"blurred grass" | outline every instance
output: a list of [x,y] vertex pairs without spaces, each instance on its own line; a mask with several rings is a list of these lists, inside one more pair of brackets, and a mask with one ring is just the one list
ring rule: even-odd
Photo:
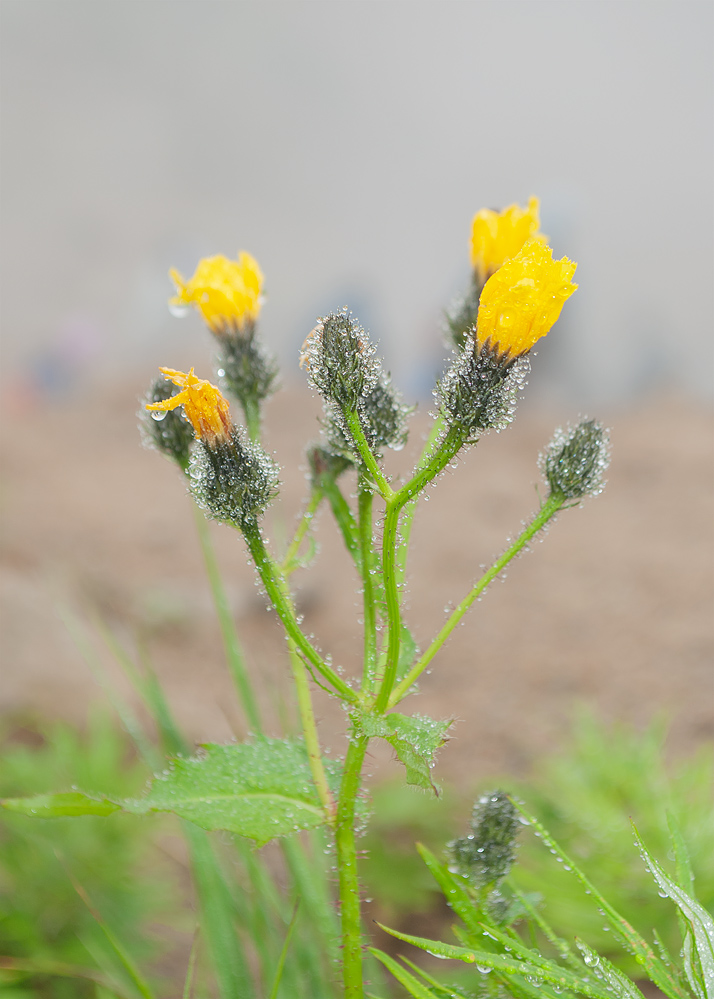
[[[175,932],[182,907],[176,867],[157,845],[168,823],[124,814],[115,823],[93,817],[41,820],[3,812],[0,824],[0,955],[41,961],[57,961],[95,968],[103,966],[122,975],[108,939],[73,885],[73,880],[85,890],[94,908],[136,961],[154,966],[160,978],[160,965],[177,938]],[[31,718],[6,720],[0,730],[2,765],[0,772],[0,797],[39,793],[74,785],[126,796],[141,792],[149,773],[126,739],[106,713],[93,713],[84,734],[61,722],[46,722]],[[15,972],[0,972],[0,995],[60,999],[98,995],[93,982]]]

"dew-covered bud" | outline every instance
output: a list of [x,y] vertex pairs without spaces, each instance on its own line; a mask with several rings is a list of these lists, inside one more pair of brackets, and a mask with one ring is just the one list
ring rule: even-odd
[[224,387],[246,410],[252,403],[257,405],[269,396],[274,389],[278,370],[276,362],[265,350],[252,329],[250,335],[224,337],[221,341],[221,350],[218,356],[219,374]]
[[260,445],[247,441],[241,432],[233,426],[228,434],[211,442],[200,438],[192,454],[188,470],[191,491],[197,503],[211,518],[245,530],[256,525],[269,503],[277,495],[278,467]]
[[510,871],[515,855],[515,842],[520,823],[514,805],[503,791],[495,791],[479,797],[473,808],[470,834],[455,840],[448,845],[452,868],[472,883],[474,887],[494,889]]
[[190,423],[179,411],[162,409],[147,412],[146,406],[164,402],[180,392],[180,388],[160,377],[153,382],[145,398],[139,415],[142,438],[145,445],[159,451],[174,461],[185,471],[188,466],[190,453],[194,437],[194,433]]
[[530,367],[527,354],[512,360],[503,358],[486,347],[478,347],[472,331],[465,335],[463,350],[455,354],[452,363],[437,388],[437,395],[447,424],[463,431],[467,438],[476,438],[483,432],[490,429],[503,430],[512,420],[519,392],[524,386]]
[[545,452],[540,455],[539,465],[549,485],[551,493],[572,500],[599,494],[605,486],[604,474],[610,462],[610,450],[608,433],[602,425],[594,420],[583,419],[576,425],[557,429]]
[[365,397],[377,384],[380,373],[380,363],[375,357],[375,349],[362,327],[345,309],[321,319],[303,343],[300,365],[307,370],[309,381],[325,400],[334,404],[341,410],[356,411]]

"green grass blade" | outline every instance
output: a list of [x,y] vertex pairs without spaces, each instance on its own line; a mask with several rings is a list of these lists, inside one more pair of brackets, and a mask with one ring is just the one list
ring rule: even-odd
[[604,982],[607,989],[616,999],[644,999],[643,993],[628,977],[604,957],[592,949],[582,941],[576,938],[576,943],[582,954],[586,964],[600,980]]
[[188,962],[182,997],[182,999],[191,999],[192,995],[195,975],[195,969],[198,950],[199,938],[199,931],[197,927],[193,940]]
[[269,999],[277,999],[278,993],[283,975],[288,949],[289,948],[299,910],[300,900],[298,899],[294,906],[292,916],[286,932],[284,943],[279,956],[272,987],[269,995]]
[[584,888],[592,897],[592,902],[600,908],[611,927],[623,944],[643,966],[653,983],[672,999],[691,999],[672,976],[666,966],[654,952],[650,946],[631,924],[620,915],[601,894],[537,819],[525,810],[516,800],[512,799],[515,807],[555,856],[559,857],[563,863],[565,870],[569,871],[580,881]]
[[0,961],[0,971],[14,972],[66,978],[74,978],[92,982],[116,995],[122,999],[137,999],[135,990],[128,991],[121,985],[100,971],[59,961],[40,959],[27,959],[1,956]]
[[221,999],[253,999],[255,992],[246,955],[234,924],[234,909],[229,889],[207,836],[202,830],[184,820],[182,827],[189,845],[195,886],[200,906],[202,929],[210,955],[218,986]]
[[435,999],[435,994],[393,959],[383,952],[375,948],[369,948],[369,952],[383,964],[407,991],[415,999]]

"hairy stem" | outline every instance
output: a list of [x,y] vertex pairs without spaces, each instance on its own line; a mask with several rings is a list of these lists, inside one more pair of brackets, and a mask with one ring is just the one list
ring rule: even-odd
[[354,442],[358,450],[360,458],[377,485],[382,496],[387,499],[393,495],[393,491],[381,470],[369,446],[363,431],[358,413],[356,411],[344,410],[343,414]]
[[374,708],[377,713],[383,713],[387,710],[398,667],[401,641],[401,619],[396,558],[397,534],[400,514],[404,506],[420,492],[441,472],[465,441],[464,432],[459,428],[451,427],[447,433],[440,447],[399,491],[388,498],[384,524],[383,549],[382,562],[388,629],[387,661]]
[[331,667],[326,663],[301,630],[297,622],[291,603],[286,594],[287,585],[278,568],[271,558],[267,551],[257,524],[244,529],[244,537],[271,602],[282,622],[288,636],[309,663],[328,681],[344,700],[354,704],[357,700],[357,696]]
[[452,613],[430,646],[409,672],[394,689],[387,704],[390,708],[397,704],[406,694],[411,686],[426,668],[440,649],[475,601],[502,570],[528,543],[562,507],[565,500],[561,494],[552,494],[543,505],[538,513],[516,540],[480,579]]
[[364,637],[364,657],[362,693],[369,692],[374,681],[376,658],[376,609],[373,576],[374,560],[372,546],[372,517],[373,495],[369,484],[360,474],[358,492],[359,530],[363,587]]

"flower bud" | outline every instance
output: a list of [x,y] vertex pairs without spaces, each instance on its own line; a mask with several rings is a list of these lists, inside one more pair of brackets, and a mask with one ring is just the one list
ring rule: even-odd
[[191,491],[197,503],[211,518],[245,530],[255,525],[277,493],[278,479],[278,467],[260,445],[248,442],[240,431],[233,427],[229,436],[212,445],[202,439],[192,453],[188,470]]
[[488,279],[481,293],[477,319],[476,338],[479,347],[485,347],[503,359],[514,358],[528,352],[540,338],[546,335],[558,319],[564,303],[578,287],[571,280],[577,265],[567,258],[552,260],[552,251],[543,240],[530,239],[515,256],[509,259]]
[[306,452],[311,478],[316,485],[323,476],[336,479],[345,471],[353,466],[352,460],[340,453],[319,443],[315,443],[308,448]]
[[520,826],[516,810],[506,793],[495,791],[481,796],[474,805],[471,821],[471,831],[468,836],[455,840],[448,847],[453,869],[471,882],[473,886],[480,889],[488,887],[493,890],[509,873],[515,854],[515,841]]
[[277,374],[277,365],[274,359],[269,356],[255,336],[248,337],[226,337],[222,339],[220,352],[218,356],[219,374],[226,390],[241,403],[245,410],[252,400],[256,405],[268,397],[273,391]]
[[474,439],[489,429],[503,430],[513,418],[519,392],[525,384],[530,368],[529,357],[524,356],[511,360],[502,358],[489,350],[479,349],[472,332],[465,335],[463,349],[455,354],[451,365],[437,387],[437,394],[447,425],[461,429],[466,438]]
[[277,491],[277,466],[259,445],[249,443],[231,421],[228,404],[216,386],[195,376],[193,369],[186,373],[162,367],[163,375],[183,390],[165,400],[149,403],[145,408],[153,412],[167,412],[182,404],[187,419],[193,427],[197,443],[191,454],[188,466],[191,491],[199,506],[213,518],[243,529],[255,524]]
[[301,353],[300,366],[307,370],[309,381],[328,403],[333,403],[342,411],[357,411],[363,400],[376,385],[380,374],[380,362],[374,357],[375,349],[364,330],[345,309],[321,319],[305,340]]
[[549,485],[551,494],[559,495],[568,501],[599,494],[605,486],[604,474],[610,462],[610,450],[608,433],[601,424],[593,420],[583,419],[575,426],[569,425],[565,428],[558,428],[544,453],[540,456],[539,465]]
[[181,413],[163,408],[147,412],[147,406],[167,401],[179,393],[179,389],[161,377],[153,382],[144,400],[144,405],[140,414],[140,428],[145,445],[159,451],[177,463],[186,472],[194,437],[194,433],[191,424]]

